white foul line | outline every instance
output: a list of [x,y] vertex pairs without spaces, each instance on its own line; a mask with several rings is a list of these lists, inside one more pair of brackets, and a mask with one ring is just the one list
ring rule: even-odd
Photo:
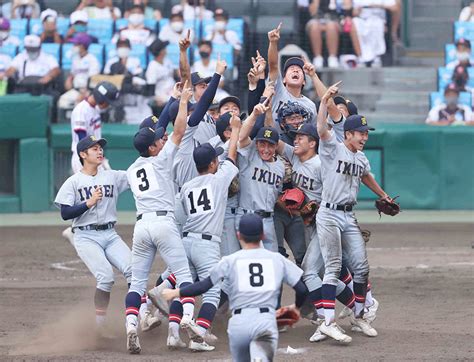
[[68,265],[73,265],[82,263],[82,260],[78,259],[75,260],[63,262],[54,263],[50,264],[51,268],[60,270],[75,271],[81,271],[80,269],[67,266]]

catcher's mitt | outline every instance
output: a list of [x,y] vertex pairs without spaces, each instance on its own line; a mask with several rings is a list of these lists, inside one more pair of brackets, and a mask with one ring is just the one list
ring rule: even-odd
[[228,196],[229,198],[235,195],[239,192],[240,188],[240,185],[238,176],[236,176],[232,181],[228,189]]
[[293,307],[286,306],[278,309],[276,312],[277,325],[280,327],[283,326],[293,326],[300,318],[300,316],[298,312],[293,309]]
[[395,202],[395,201],[398,197],[397,195],[396,197],[390,200],[386,199],[377,199],[375,202],[375,206],[378,210],[380,217],[382,213],[383,213],[387,215],[394,216],[398,214],[401,211],[399,203]]
[[303,219],[303,221],[305,225],[311,225],[315,220],[315,216],[319,208],[319,206],[317,202],[313,200],[312,200],[308,202],[300,209],[300,214]]
[[305,195],[304,194],[300,189],[296,188],[291,188],[293,189],[288,189],[283,192],[284,193],[280,195],[279,200],[280,201],[285,204],[285,207],[290,210],[299,210],[302,206],[305,199]]

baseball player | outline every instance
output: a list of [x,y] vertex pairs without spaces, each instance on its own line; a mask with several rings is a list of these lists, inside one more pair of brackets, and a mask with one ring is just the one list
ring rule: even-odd
[[[71,167],[75,175],[82,167],[79,156],[77,155],[76,148],[79,141],[87,136],[93,136],[98,139],[102,138],[101,118],[101,112],[106,109],[118,99],[119,93],[117,88],[111,82],[101,82],[92,90],[92,94],[75,106],[71,115],[71,126],[72,138],[71,149],[72,153],[71,162]],[[73,236],[70,226],[63,231],[63,236],[73,243]],[[101,166],[110,169],[107,158],[105,159]]]
[[110,293],[114,280],[113,266],[117,268],[125,277],[130,284],[132,274],[130,263],[131,255],[130,250],[113,228],[117,220],[116,210],[118,195],[129,188],[125,171],[105,170],[101,168],[104,158],[103,149],[107,143],[105,139],[99,139],[92,135],[83,138],[78,142],[75,151],[82,169],[67,179],[58,192],[54,204],[61,209],[61,215],[64,220],[72,220],[73,244],[79,256],[96,279],[97,283],[94,300],[96,311],[96,325],[99,333],[103,335],[105,319],[110,297]]
[[[127,177],[134,196],[137,210],[137,222],[134,229],[132,253],[132,279],[130,288],[126,298],[126,316],[127,348],[130,353],[135,354],[140,353],[141,349],[137,332],[138,313],[141,302],[141,296],[145,293],[149,272],[157,250],[176,277],[178,286],[192,282],[191,276],[184,248],[174,220],[174,186],[172,176],[172,162],[185,132],[186,126],[187,105],[192,94],[186,82],[181,96],[179,112],[174,125],[174,132],[166,142],[162,139],[166,131],[162,128],[155,130],[148,128],[143,128],[134,136],[134,145],[141,156],[127,169]],[[179,339],[179,326],[185,327],[192,319],[194,308],[194,298],[185,298],[180,301],[175,301],[170,305],[168,346],[175,347]]]
[[289,307],[298,313],[306,294],[306,287],[301,280],[302,271],[293,263],[289,261],[279,254],[266,250],[260,246],[264,231],[262,220],[257,214],[247,214],[240,218],[238,235],[242,250],[223,258],[210,272],[209,277],[185,288],[172,290],[168,289],[163,292],[166,298],[170,299],[181,296],[195,296],[203,293],[222,282],[227,282],[230,287],[229,292],[229,300],[232,316],[229,321],[227,332],[229,336],[229,343],[233,361],[272,361],[276,352],[278,341],[278,333],[275,312],[282,283],[286,283],[295,289],[296,295],[295,304]]
[[314,123],[316,119],[316,107],[313,101],[302,94],[305,83],[305,76],[304,67],[305,63],[301,58],[295,57],[290,58],[285,62],[283,70],[283,77],[280,71],[278,53],[278,42],[280,38],[280,31],[282,24],[281,22],[276,29],[271,30],[268,34],[269,43],[268,54],[269,76],[270,81],[275,81],[275,94],[272,105],[273,119],[277,121],[279,109],[289,101],[296,102],[306,109],[308,116],[308,121]]
[[264,114],[269,110],[268,106],[270,98],[265,103],[256,105],[251,115],[247,118],[242,127],[239,138],[238,162],[240,171],[239,176],[240,189],[246,192],[239,192],[239,206],[236,216],[236,225],[242,215],[249,213],[256,213],[262,217],[265,231],[263,241],[264,247],[272,251],[277,251],[278,249],[273,219],[273,212],[278,196],[282,189],[282,183],[285,171],[282,161],[276,158],[276,150],[279,138],[278,132],[275,128],[269,127],[261,127],[253,141],[249,136],[256,120],[257,116]]
[[[241,123],[239,118],[233,117],[232,122],[232,132],[229,143],[227,158],[220,165],[218,157],[225,150],[221,148],[215,149],[208,143],[198,146],[193,153],[193,158],[199,173],[199,176],[185,183],[181,191],[181,202],[187,216],[187,220],[183,227],[183,241],[192,274],[194,280],[203,280],[209,276],[209,271],[221,260],[220,245],[228,193],[228,189],[232,181],[239,171],[235,165],[237,156],[237,145]],[[191,321],[189,328],[191,340],[189,346],[190,350],[203,351],[212,351],[215,347],[208,344],[216,341],[216,337],[209,332],[219,303],[220,288],[215,286],[203,295],[202,304],[195,323]]]
[[[377,336],[377,332],[363,317],[369,269],[365,244],[353,212],[353,208],[357,201],[357,196],[361,181],[375,193],[382,198],[391,199],[379,185],[370,173],[370,164],[362,151],[368,138],[368,131],[373,129],[368,126],[365,117],[357,115],[348,117],[344,125],[344,142],[338,142],[334,132],[330,131],[326,117],[326,109],[327,97],[323,97],[321,103],[317,120],[317,128],[320,139],[319,149],[322,168],[323,191],[321,205],[316,218],[318,236],[325,266],[325,270],[322,288],[322,295],[325,318],[325,322],[320,327],[321,332],[343,343],[348,343],[352,340],[338,328],[334,316],[335,299],[337,280],[341,272],[342,256],[342,248],[346,250],[350,260],[350,267],[354,274],[353,278],[355,298],[355,318],[351,318],[351,323],[360,328],[367,336]],[[329,88],[328,96],[334,96],[338,91],[337,84]]]

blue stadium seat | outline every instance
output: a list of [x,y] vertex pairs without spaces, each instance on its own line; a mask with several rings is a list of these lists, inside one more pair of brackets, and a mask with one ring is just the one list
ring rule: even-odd
[[[72,66],[72,52],[73,44],[67,43],[62,45],[62,69],[66,70],[70,70]],[[96,57],[99,62],[101,69],[103,68],[104,64],[103,56],[104,46],[101,44],[91,44],[88,49],[88,52],[92,54]]]
[[[241,43],[245,42],[244,41],[244,20],[241,18],[230,18],[227,26],[227,30],[231,30],[236,32],[238,36]],[[203,38],[207,38],[211,33],[215,22],[213,19],[206,19],[208,20],[203,20],[202,24],[203,32]]]
[[[116,31],[118,31],[127,27],[128,25],[128,19],[124,18],[120,18],[122,19],[117,19],[115,22],[115,27]],[[145,27],[150,29],[154,32],[156,33],[157,31],[158,22],[156,20],[152,19],[145,19]]]
[[[143,70],[146,70],[148,63],[147,49],[145,45],[140,45],[136,44],[138,45],[132,45],[132,48],[130,54],[132,56],[139,58],[140,62],[140,64]],[[107,44],[105,47],[105,62],[109,61],[112,58],[116,56],[116,48],[115,44]]]
[[[232,46],[233,45],[225,44],[213,44],[213,51],[211,55],[211,59],[215,59],[217,60],[219,52],[221,55],[221,59],[226,60],[228,69],[233,69],[234,67],[234,50]],[[196,47],[194,51],[194,60],[196,61],[200,60],[199,49]]]
[[27,34],[27,23],[28,25],[27,19],[14,19],[10,20],[10,34],[19,38],[23,41],[24,38]]
[[438,70],[438,89],[439,91],[443,91],[446,87],[447,85],[451,83],[452,78],[453,70],[450,70],[443,67],[439,67]]
[[[439,105],[444,102],[444,92],[432,92],[430,95],[430,108],[432,108],[435,106]],[[471,93],[467,92],[461,92],[459,96],[459,103],[467,106],[472,107],[472,103],[471,100],[472,98]]]
[[471,42],[474,41],[474,23],[470,22],[459,22],[459,21],[454,23],[454,37],[456,42],[458,39],[463,38],[470,40]]
[[17,49],[18,47],[12,44],[7,44],[0,47],[0,52],[1,54],[5,54],[13,58],[17,55],[18,49]]
[[[64,37],[65,37],[66,34],[69,28],[70,23],[68,18],[59,17],[61,18],[57,18],[56,25],[58,33]],[[30,19],[29,26],[29,33],[32,34],[40,35],[42,33],[43,29],[42,23],[40,19]]]
[[89,19],[87,29],[88,34],[92,35],[98,38],[100,44],[105,44],[109,43],[113,35],[113,26],[114,24],[112,19]]
[[[174,65],[175,69],[179,69],[179,55],[180,53],[178,44],[169,44],[166,49],[167,49],[167,56],[166,56],[171,62]],[[189,58],[191,53],[191,49],[193,49],[192,45],[188,50],[188,60]],[[152,55],[149,56],[152,57]]]

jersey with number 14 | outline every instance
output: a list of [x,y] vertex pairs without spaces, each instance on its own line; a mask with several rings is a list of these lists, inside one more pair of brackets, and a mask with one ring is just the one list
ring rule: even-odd
[[173,160],[178,148],[169,138],[163,148],[157,156],[151,157],[140,157],[127,169],[127,178],[134,196],[138,215],[151,212],[162,211],[174,212],[174,204],[175,196],[174,185],[172,175],[172,168]]
[[296,285],[304,272],[299,267],[278,253],[267,250],[263,248],[256,249],[243,249],[223,258],[210,272],[211,281],[215,285],[225,279],[228,284],[228,293],[230,308],[233,310],[241,308],[258,307],[266,307],[274,309],[277,307],[281,284],[285,283],[292,287]]
[[238,168],[230,160],[224,160],[215,174],[209,174],[201,175],[185,183],[181,190],[181,200],[188,219],[183,227],[183,232],[189,232],[215,235],[220,237],[222,233],[225,211],[227,202],[228,188],[233,179],[239,172]]

